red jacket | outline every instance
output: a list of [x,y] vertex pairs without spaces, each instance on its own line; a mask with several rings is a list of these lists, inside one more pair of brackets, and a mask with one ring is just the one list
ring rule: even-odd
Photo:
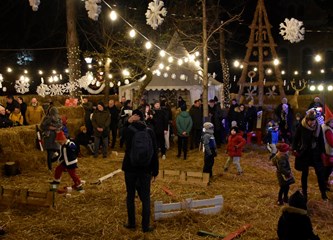
[[229,156],[232,157],[240,157],[242,154],[243,147],[246,143],[246,141],[239,133],[235,135],[229,135],[228,139],[227,150]]

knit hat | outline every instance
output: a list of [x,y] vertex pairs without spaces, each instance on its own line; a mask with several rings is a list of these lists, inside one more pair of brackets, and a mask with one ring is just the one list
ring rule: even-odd
[[316,120],[316,115],[317,115],[315,110],[311,109],[310,110],[306,112],[306,117],[305,115],[306,120]]
[[237,127],[237,121],[232,121],[231,123],[231,127]]
[[276,146],[277,150],[280,152],[284,153],[290,150],[290,146],[288,144],[284,143],[277,143]]
[[135,109],[132,113],[132,115],[138,115],[139,116],[141,121],[145,120],[144,119],[144,115],[143,112],[138,109]]
[[186,104],[184,104],[180,106],[181,111],[186,111],[187,109],[187,108]]
[[307,207],[306,200],[302,193],[298,190],[290,196],[289,201],[289,206],[291,206],[293,207],[302,209],[307,210]]
[[206,130],[211,129],[215,128],[214,127],[214,125],[210,122],[205,122],[203,125],[203,126]]
[[63,131],[59,131],[56,136],[56,139],[54,140],[59,141],[67,140],[67,139]]
[[105,107],[103,102],[101,101],[96,104],[99,105],[103,107],[104,108]]
[[231,126],[230,133],[233,129],[237,134],[239,131],[239,130],[237,126],[233,126],[232,128]]

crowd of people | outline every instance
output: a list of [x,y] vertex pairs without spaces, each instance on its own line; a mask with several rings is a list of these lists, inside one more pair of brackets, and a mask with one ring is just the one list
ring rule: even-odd
[[[238,175],[243,175],[243,170],[240,163],[243,148],[256,131],[260,131],[265,136],[263,140],[271,154],[270,158],[276,169],[277,178],[280,186],[277,204],[282,205],[289,202],[289,186],[297,181],[293,176],[289,162],[289,154],[290,150],[295,157],[295,169],[301,172],[302,197],[306,203],[308,199],[307,187],[308,183],[309,168],[314,167],[322,199],[328,200],[326,192],[330,190],[328,181],[333,168],[333,116],[327,116],[324,120],[323,106],[317,96],[302,117],[302,113],[294,113],[287,99],[283,98],[274,111],[275,116],[270,119],[266,119],[267,124],[263,127],[257,124],[258,113],[262,111],[261,107],[256,108],[252,99],[246,104],[238,104],[237,99],[232,99],[229,109],[222,108],[216,97],[208,101],[209,118],[204,121],[202,100],[197,98],[189,109],[185,100],[180,96],[176,106],[171,107],[165,99],[157,100],[150,104],[143,98],[134,108],[132,99],[121,98],[120,102],[111,99],[106,106],[102,101],[94,105],[87,97],[83,97],[81,104],[85,112],[84,119],[85,125],[80,127],[80,133],[76,136],[71,136],[66,126],[67,118],[59,115],[57,108],[50,105],[45,114],[36,98],[32,98],[28,107],[20,97],[16,100],[13,96],[7,95],[7,106],[0,106],[0,128],[26,125],[39,124],[42,132],[44,147],[47,152],[47,165],[51,172],[53,161],[61,159],[62,165],[57,166],[55,182],[59,182],[61,174],[64,170],[70,171],[76,188],[82,189],[80,180],[72,169],[76,169],[77,157],[80,153],[80,147],[85,146],[96,159],[100,151],[105,159],[108,154],[108,147],[115,148],[118,139],[120,149],[125,145],[125,155],[123,163],[127,193],[128,223],[125,227],[130,228],[135,228],[134,205],[135,189],[139,191],[140,198],[143,204],[143,216],[142,229],[146,232],[151,230],[149,225],[150,185],[150,178],[158,175],[158,159],[167,160],[167,151],[177,137],[177,158],[187,159],[188,153],[188,144],[190,149],[198,148],[203,144],[205,153],[203,171],[213,177],[213,171],[214,159],[217,155],[217,150],[223,144],[227,144],[226,149],[228,156],[224,166],[224,172],[228,171],[231,161],[236,167]],[[153,152],[149,158],[153,158],[149,165],[138,167],[133,165],[131,151],[135,132],[148,128],[152,140]],[[140,184],[140,190],[136,189],[138,180]],[[279,224],[283,226],[282,219]]]

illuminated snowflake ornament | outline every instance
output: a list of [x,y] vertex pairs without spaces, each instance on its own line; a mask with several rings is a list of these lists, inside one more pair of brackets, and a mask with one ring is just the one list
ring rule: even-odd
[[37,11],[40,3],[40,0],[29,0],[29,3],[32,8],[33,11]]
[[291,18],[290,20],[286,18],[284,21],[284,23],[280,23],[280,35],[282,35],[284,39],[284,40],[288,40],[292,43],[297,43],[305,39],[304,38],[305,29],[303,26],[303,22],[301,21],[295,20],[297,19]]
[[29,79],[26,77],[22,77],[24,76],[20,77],[21,78],[15,81],[15,85],[14,87],[17,93],[23,94],[29,91],[30,83],[29,84]]
[[67,82],[69,83],[62,84],[62,87],[61,85],[63,92],[64,93],[70,93],[76,91],[77,87],[78,87],[78,83],[76,82]]
[[274,86],[271,87],[273,88],[269,88],[267,93],[265,94],[270,98],[275,98],[275,95],[277,95],[276,91],[275,93],[276,87]]
[[61,84],[52,84],[52,86],[51,84],[49,88],[50,96],[52,96],[63,95],[64,91],[63,93],[63,86],[62,88]]
[[149,3],[147,12],[145,13],[146,17],[146,23],[151,26],[154,30],[156,30],[158,26],[162,24],[164,20],[162,17],[165,17],[167,13],[166,8],[164,8],[164,2],[159,0],[152,0],[154,1]]
[[50,90],[48,86],[46,84],[42,83],[38,86],[37,87],[36,91],[39,96],[44,97],[50,94]]
[[77,80],[78,84],[79,87],[82,88],[87,89],[89,85],[90,85],[94,78],[93,74],[91,72],[87,72],[86,75],[82,76],[81,78]]
[[86,0],[85,3],[85,7],[88,12],[88,17],[96,21],[98,20],[99,15],[101,12],[101,6],[96,3],[101,3],[101,0]]

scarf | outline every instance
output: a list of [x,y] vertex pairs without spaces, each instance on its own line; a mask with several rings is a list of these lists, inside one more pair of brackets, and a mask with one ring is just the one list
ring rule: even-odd
[[320,133],[320,129],[321,129],[319,125],[317,120],[316,119],[316,124],[312,127],[307,124],[306,119],[307,118],[303,118],[301,122],[301,125],[305,128],[313,132],[312,134],[313,134],[312,146],[311,146],[313,150],[316,147],[317,143],[316,138],[318,138]]

